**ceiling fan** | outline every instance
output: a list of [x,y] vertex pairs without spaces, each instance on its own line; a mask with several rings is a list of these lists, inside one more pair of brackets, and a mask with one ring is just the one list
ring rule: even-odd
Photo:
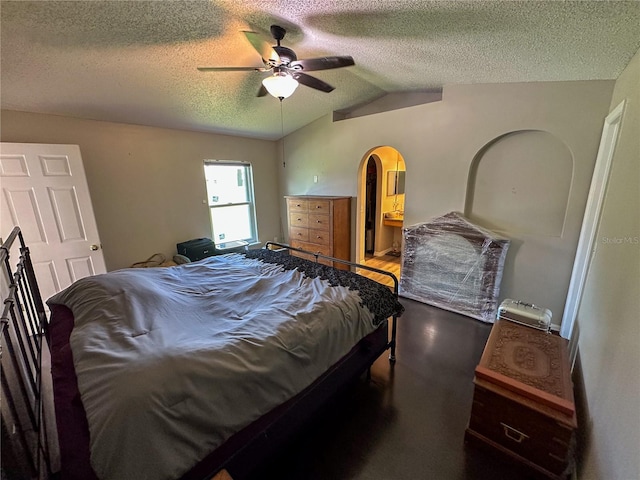
[[248,31],[243,32],[253,47],[261,56],[264,66],[260,67],[198,67],[199,71],[207,72],[212,71],[241,71],[272,72],[272,75],[264,79],[257,95],[259,97],[269,94],[281,99],[286,98],[294,92],[299,83],[304,85],[327,93],[333,91],[334,87],[319,79],[305,73],[305,71],[315,71],[338,68],[355,65],[354,59],[350,56],[330,56],[298,60],[294,51],[279,44],[287,32],[283,27],[276,25],[271,25],[270,30],[272,36],[276,41],[278,45],[272,46],[267,42],[256,32]]

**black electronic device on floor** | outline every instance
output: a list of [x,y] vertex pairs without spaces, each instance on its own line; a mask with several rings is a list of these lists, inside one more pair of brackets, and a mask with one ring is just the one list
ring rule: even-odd
[[216,254],[216,250],[214,242],[209,238],[198,238],[179,243],[176,245],[178,254],[185,256],[192,261],[200,260]]

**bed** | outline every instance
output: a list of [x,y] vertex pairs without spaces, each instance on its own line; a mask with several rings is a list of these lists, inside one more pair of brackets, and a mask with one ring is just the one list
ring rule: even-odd
[[290,254],[301,252],[276,243],[264,249],[218,256],[178,267],[151,269],[127,269],[80,280],[47,301],[52,314],[47,330],[50,347],[62,477],[74,479],[210,478],[224,468],[235,478],[245,478],[307,422],[334,394],[364,372],[388,348],[393,362],[395,351],[395,321],[403,309],[397,298],[397,279],[394,291],[350,271],[338,270],[318,263],[324,257],[314,253],[315,263]]

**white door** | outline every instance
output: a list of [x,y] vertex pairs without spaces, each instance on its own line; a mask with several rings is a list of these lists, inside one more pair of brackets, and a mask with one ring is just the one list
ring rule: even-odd
[[82,277],[106,272],[105,264],[79,147],[75,145],[61,145],[0,143],[0,185],[1,189],[0,234],[5,239],[16,225],[20,227],[30,251],[43,301]]
[[574,327],[590,263],[597,246],[596,235],[607,186],[611,164],[624,111],[625,101],[623,101],[606,117],[589,193],[576,253],[571,279],[561,325],[561,335],[570,340],[570,356],[572,365],[577,351],[577,332]]

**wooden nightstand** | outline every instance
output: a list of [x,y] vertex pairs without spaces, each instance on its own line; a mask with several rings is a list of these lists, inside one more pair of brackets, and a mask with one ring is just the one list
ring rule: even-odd
[[568,478],[573,466],[573,452],[577,425],[567,350],[567,341],[561,337],[503,320],[498,320],[492,329],[480,362],[475,371],[473,404],[469,423],[465,436],[466,441],[486,446],[509,457],[526,466],[533,473],[540,477],[559,480]]

